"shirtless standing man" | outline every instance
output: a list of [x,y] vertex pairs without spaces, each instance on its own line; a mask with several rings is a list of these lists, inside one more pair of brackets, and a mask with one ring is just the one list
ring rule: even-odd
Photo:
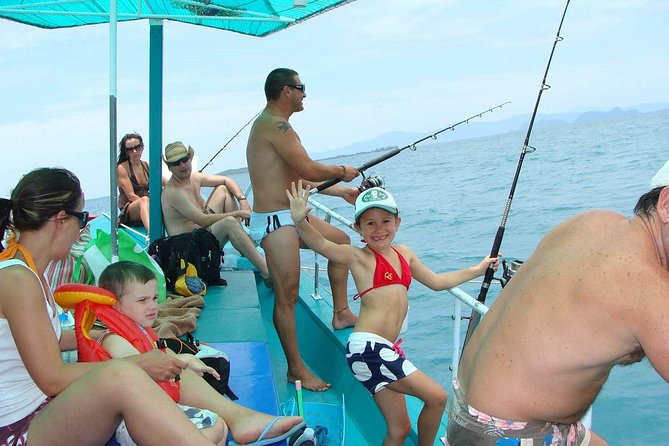
[[[602,438],[584,428],[579,421],[600,391],[614,365],[638,362],[646,355],[654,369],[669,382],[669,186],[669,161],[651,180],[650,191],[641,196],[631,218],[610,211],[594,210],[570,218],[549,232],[498,297],[465,347],[459,369],[448,426],[448,440],[452,446],[466,444],[493,445],[500,436],[543,439],[546,434],[561,431],[560,445],[606,445]],[[471,408],[505,421],[478,422]],[[491,418],[478,415],[478,420]]]
[[[290,383],[300,379],[304,388],[319,391],[327,390],[330,386],[312,373],[302,361],[297,342],[295,312],[299,288],[300,263],[299,248],[306,247],[299,239],[290,214],[290,206],[285,190],[300,179],[312,185],[337,177],[348,183],[360,174],[355,167],[325,165],[311,159],[302,144],[298,135],[288,121],[292,113],[303,111],[303,100],[306,96],[304,85],[295,71],[279,67],[269,74],[265,84],[266,106],[251,128],[247,149],[247,160],[254,197],[253,210],[251,217],[251,236],[264,248],[270,273],[273,279],[276,299],[274,309],[273,318],[288,364],[287,378]],[[354,325],[357,318],[348,308],[347,299],[348,269],[343,265],[328,261],[328,274],[332,288],[334,312],[332,323],[336,330]],[[350,243],[350,239],[344,232],[317,218],[310,216],[310,222],[328,239],[339,244]],[[359,192],[357,188],[343,187],[338,185],[326,189],[324,193],[341,197],[353,205]]]
[[[161,203],[164,221],[169,236],[190,232],[199,228],[206,228],[216,237],[222,246],[229,240],[233,246],[256,267],[267,285],[271,284],[269,273],[265,259],[258,251],[253,242],[241,226],[240,220],[248,222],[250,215],[250,207],[239,185],[232,179],[226,176],[205,174],[192,171],[193,148],[178,141],[165,146],[164,159],[172,175],[161,193]],[[214,191],[206,202],[201,195],[201,187],[215,187]]]

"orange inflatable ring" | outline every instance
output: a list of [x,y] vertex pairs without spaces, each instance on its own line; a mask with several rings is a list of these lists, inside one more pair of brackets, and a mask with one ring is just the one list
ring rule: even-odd
[[69,309],[74,308],[77,304],[86,300],[97,303],[111,306],[117,303],[117,299],[113,293],[100,287],[90,285],[74,283],[67,283],[61,285],[56,288],[54,295],[55,300],[62,308]]

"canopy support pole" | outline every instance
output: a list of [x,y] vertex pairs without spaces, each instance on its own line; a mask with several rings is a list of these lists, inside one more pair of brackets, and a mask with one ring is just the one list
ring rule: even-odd
[[163,221],[160,197],[162,189],[162,137],[163,85],[163,20],[150,20],[149,76],[149,162],[151,167],[151,173],[149,181],[150,199],[150,226],[149,237],[152,242],[163,237]]
[[117,189],[117,175],[116,171],[117,151],[117,0],[110,0],[109,33],[109,80],[110,84],[109,103],[109,140],[110,148],[109,152],[110,156],[110,205],[111,221],[110,226],[111,258],[111,263],[118,261],[118,247],[117,224],[118,220]]

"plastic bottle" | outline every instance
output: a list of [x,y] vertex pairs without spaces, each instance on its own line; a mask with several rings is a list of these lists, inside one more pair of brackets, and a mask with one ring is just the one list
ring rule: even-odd
[[[59,319],[62,332],[63,331],[73,331],[75,324],[74,318],[70,312],[65,311],[59,314]],[[74,350],[61,351],[61,357],[65,363],[76,363],[78,354],[76,349]]]
[[63,330],[73,330],[74,328],[74,319],[70,312],[64,311],[64,312],[59,314],[59,319],[62,331]]

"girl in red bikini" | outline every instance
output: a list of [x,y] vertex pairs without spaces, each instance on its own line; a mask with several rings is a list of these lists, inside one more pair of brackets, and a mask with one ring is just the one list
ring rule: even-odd
[[390,192],[378,187],[367,189],[358,196],[355,205],[355,227],[367,244],[363,248],[332,243],[321,236],[306,220],[311,208],[306,207],[311,188],[303,189],[301,181],[296,186],[293,182],[291,191],[286,191],[291,203],[291,215],[300,236],[312,249],[330,260],[348,265],[361,298],[360,316],[349,337],[346,352],[347,361],[354,375],[371,393],[384,416],[388,428],[383,446],[402,446],[411,429],[404,394],[415,396],[425,403],[418,420],[419,445],[433,445],[447,399],[446,392],[439,384],[420,371],[407,359],[399,346],[402,340],[398,338],[408,307],[407,291],[412,277],[435,291],[445,290],[484,274],[489,265],[498,266],[497,258],[484,258],[480,263],[469,268],[437,274],[425,266],[409,247],[402,245],[391,246],[401,221],[396,203]]

